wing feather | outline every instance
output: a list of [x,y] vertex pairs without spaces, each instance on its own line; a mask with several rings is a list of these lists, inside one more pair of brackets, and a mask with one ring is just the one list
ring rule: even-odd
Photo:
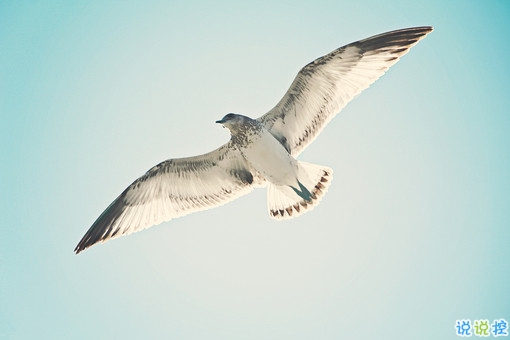
[[327,124],[346,104],[380,77],[419,41],[432,31],[433,27],[415,27],[388,32],[346,45],[308,64],[300,70],[287,92],[277,105],[270,111],[258,119],[287,149],[294,157],[298,156],[318,135]]
[[238,150],[230,142],[209,153],[194,157],[168,160],[156,165],[135,181],[118,196],[93,224],[75,248],[75,252],[78,253],[98,242],[104,242],[110,239],[136,232],[168,220],[194,212],[204,210],[222,205],[250,192],[254,187],[263,185],[264,180],[256,171],[252,169]]

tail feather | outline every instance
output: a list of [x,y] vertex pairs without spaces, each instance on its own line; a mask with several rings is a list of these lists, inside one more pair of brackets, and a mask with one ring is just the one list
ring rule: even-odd
[[327,191],[332,179],[332,169],[326,167],[303,162],[299,162],[298,183],[301,189],[292,188],[294,187],[275,185],[270,183],[268,189],[268,209],[271,217],[277,219],[288,219],[293,218],[313,209],[321,201],[322,197]]

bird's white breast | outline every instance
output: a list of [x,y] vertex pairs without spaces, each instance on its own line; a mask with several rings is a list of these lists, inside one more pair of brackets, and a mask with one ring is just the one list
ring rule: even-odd
[[240,148],[241,153],[243,154],[249,163],[269,181],[277,185],[284,185],[297,186],[297,171],[298,167],[297,162],[277,140],[263,127],[258,133],[250,134],[248,141],[245,145]]

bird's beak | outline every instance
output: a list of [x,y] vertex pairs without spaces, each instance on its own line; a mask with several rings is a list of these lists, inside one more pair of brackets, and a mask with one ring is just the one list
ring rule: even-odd
[[215,123],[223,124],[224,122],[223,118],[222,120],[217,120]]

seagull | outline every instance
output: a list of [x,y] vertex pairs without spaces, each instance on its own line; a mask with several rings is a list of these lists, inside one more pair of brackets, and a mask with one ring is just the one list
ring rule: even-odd
[[425,26],[396,30],[381,34],[343,46],[309,63],[300,70],[286,93],[273,109],[255,120],[240,114],[229,113],[216,122],[229,129],[231,137],[228,142],[215,150],[199,156],[166,160],[152,168],[126,188],[106,209],[96,220],[80,241],[74,250],[76,254],[95,244],[145,229],[171,219],[222,205],[251,192],[254,188],[267,187],[267,204],[270,217],[279,220],[294,218],[313,209],[321,201],[331,182],[333,171],[329,167],[298,161],[297,157],[320,133],[333,117],[343,109],[348,102],[378,79],[412,47],[432,31],[433,27]]

